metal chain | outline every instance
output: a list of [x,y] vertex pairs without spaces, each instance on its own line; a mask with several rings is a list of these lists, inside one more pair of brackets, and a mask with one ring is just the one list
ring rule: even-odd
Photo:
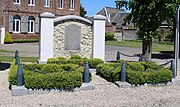
[[33,71],[38,72],[40,73],[41,71],[37,69],[29,67],[28,65],[24,64],[23,65],[24,67],[28,68],[28,69]]
[[68,71],[66,72],[71,72],[81,67],[81,65],[80,65],[75,68],[71,69]]
[[169,62],[170,64],[172,60],[169,61],[166,62],[166,63],[159,65],[163,67],[169,64]]
[[111,69],[107,71],[101,71],[97,69],[97,71],[102,72],[110,72],[114,70],[120,66],[121,65],[123,64],[121,63],[120,63]]
[[138,57],[138,55],[128,55],[121,52],[119,52],[120,54],[128,57]]

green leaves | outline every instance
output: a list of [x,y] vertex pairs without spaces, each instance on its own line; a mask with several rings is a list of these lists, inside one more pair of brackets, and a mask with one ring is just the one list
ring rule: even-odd
[[[149,84],[153,84],[166,83],[172,79],[172,72],[169,70],[165,68],[163,68],[158,65],[154,63],[140,62],[128,62],[128,64],[126,64],[126,76],[127,74],[126,81],[130,83],[130,84],[137,85],[142,85],[146,83]],[[113,82],[117,81],[120,79],[119,75],[120,77],[121,66],[117,67],[118,68],[112,69],[118,64],[116,63],[109,63],[107,64],[99,64],[97,67],[97,74],[104,78],[108,81]],[[113,71],[108,71],[111,70]]]
[[[131,9],[131,13],[126,17],[125,21],[130,21],[136,25],[139,29],[138,36],[139,34],[140,38],[148,40],[153,38],[157,36],[158,29],[162,22],[165,21],[167,22],[169,26],[173,27],[175,23],[175,17],[176,7],[180,2],[180,0],[133,0],[130,2],[123,0],[116,0],[116,5],[120,7],[127,6],[128,6],[129,9]],[[171,29],[173,29],[172,27]]]

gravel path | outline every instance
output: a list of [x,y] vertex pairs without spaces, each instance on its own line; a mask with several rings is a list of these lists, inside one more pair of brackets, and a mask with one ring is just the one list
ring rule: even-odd
[[174,86],[176,85],[168,86],[149,87],[141,86],[143,87],[125,88],[119,88],[112,83],[110,83],[101,78],[93,73],[93,79],[92,83],[96,86],[95,90],[86,91],[64,92],[52,92],[44,94],[33,94],[22,96],[11,96],[11,94],[9,90],[8,89],[8,81],[7,83],[8,70],[5,71],[7,72],[4,72],[0,71],[0,107],[103,107],[156,107],[179,107],[180,105],[180,86]]

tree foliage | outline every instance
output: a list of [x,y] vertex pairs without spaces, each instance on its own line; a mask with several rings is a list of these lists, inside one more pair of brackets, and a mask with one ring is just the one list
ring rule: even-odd
[[86,17],[84,16],[88,13],[87,12],[83,6],[82,5],[81,3],[80,5],[80,16],[82,17]]
[[143,45],[143,54],[147,54],[145,53],[151,54],[151,43],[153,38],[157,36],[158,36],[158,29],[162,23],[163,21],[167,22],[169,26],[173,29],[175,28],[175,20],[176,6],[179,4],[180,0],[141,0],[133,0],[129,1],[123,0],[116,0],[116,5],[120,6],[116,8],[120,8],[124,6],[131,10],[131,13],[126,17],[125,21],[130,21],[135,24],[135,26],[139,29],[137,34],[143,41],[143,42],[147,44],[148,45]]

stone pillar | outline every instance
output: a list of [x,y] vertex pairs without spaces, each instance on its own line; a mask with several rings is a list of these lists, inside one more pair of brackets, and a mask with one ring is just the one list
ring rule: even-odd
[[101,59],[105,61],[105,23],[106,17],[101,15],[96,15],[94,16],[93,29],[93,58],[97,58]]
[[5,32],[5,28],[3,26],[1,29],[1,44],[4,44]]
[[46,12],[41,14],[40,15],[40,23],[41,21],[40,28],[40,35],[39,50],[39,62],[40,64],[44,64],[47,63],[48,58],[52,58],[53,56],[53,33],[54,23],[53,18],[55,18],[55,15],[51,13]]

